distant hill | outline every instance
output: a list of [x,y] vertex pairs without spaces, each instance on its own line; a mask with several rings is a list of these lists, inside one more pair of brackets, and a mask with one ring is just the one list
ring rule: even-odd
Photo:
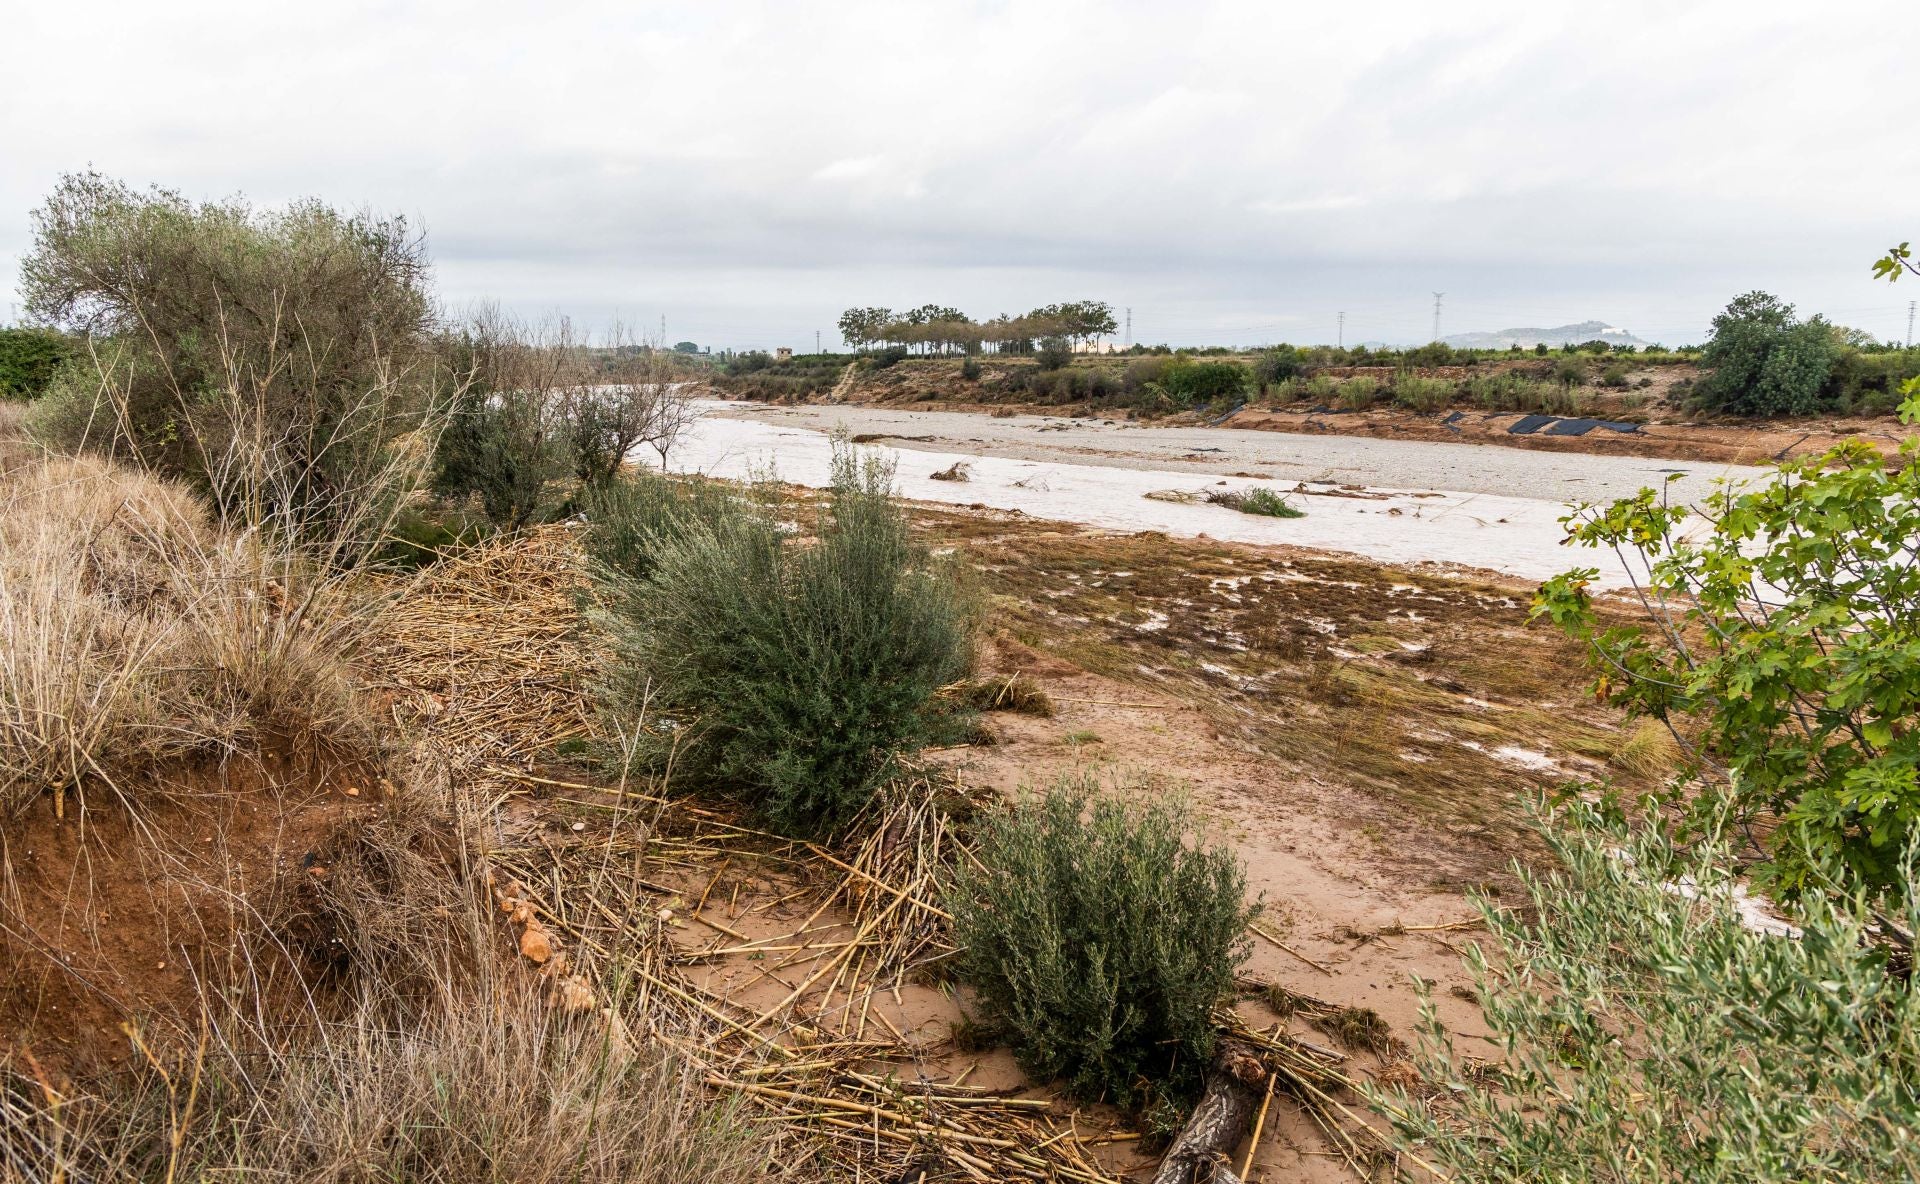
[[1649,344],[1626,330],[1598,321],[1588,321],[1549,328],[1510,328],[1497,331],[1456,334],[1441,339],[1445,344],[1458,348],[1487,349],[1506,349],[1516,345],[1526,349],[1543,343],[1552,348],[1598,340],[1612,344],[1624,344],[1643,347]]

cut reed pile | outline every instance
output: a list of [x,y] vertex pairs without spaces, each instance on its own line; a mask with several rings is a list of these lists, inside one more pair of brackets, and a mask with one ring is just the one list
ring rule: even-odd
[[392,599],[363,658],[371,690],[382,693],[395,721],[404,727],[428,729],[436,746],[468,760],[526,765],[593,731],[593,711],[583,685],[592,665],[578,600],[587,588],[582,559],[572,528],[561,523],[472,549],[391,584]]
[[[786,1131],[791,1154],[810,1154],[849,1178],[1072,1181],[1119,1184],[1099,1149],[1141,1137],[1035,1090],[983,1089],[940,1062],[955,1051],[950,1031],[929,1035],[894,1019],[905,991],[927,996],[953,946],[941,895],[954,862],[968,857],[957,822],[980,805],[947,778],[914,765],[830,844],[803,843],[756,828],[736,808],[668,794],[655,782],[605,781],[552,767],[555,746],[598,736],[587,690],[595,654],[582,626],[580,559],[567,528],[552,527],[442,561],[395,596],[366,664],[373,683],[391,695],[394,715],[444,751],[470,801],[487,807],[490,837],[483,855],[495,896],[526,957],[540,965],[551,1007],[607,1023],[610,1039],[654,1042],[687,1058],[715,1094],[744,1101],[746,1116]],[[1349,1086],[1330,1055],[1276,1033],[1253,1033],[1227,1012],[1221,1021],[1261,1052],[1300,1103],[1332,1125],[1366,1125],[1332,1099]],[[722,965],[752,976],[760,994],[713,985]],[[1356,1131],[1342,1144],[1358,1172],[1375,1165]],[[646,1032],[631,1032],[620,1016],[641,1016]]]

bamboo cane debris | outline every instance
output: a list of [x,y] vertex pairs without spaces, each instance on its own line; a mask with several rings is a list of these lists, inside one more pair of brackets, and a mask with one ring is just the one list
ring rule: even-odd
[[[586,1022],[603,1022],[617,1039],[653,1040],[689,1059],[712,1089],[742,1098],[759,1121],[778,1125],[854,1178],[897,1180],[914,1165],[932,1177],[1119,1184],[1090,1150],[1128,1148],[1140,1135],[1106,1125],[1082,1134],[1065,1103],[966,1085],[978,1062],[944,1081],[930,1063],[947,1037],[929,1038],[879,1005],[954,952],[939,894],[953,862],[973,858],[951,822],[973,808],[960,788],[913,765],[836,844],[798,844],[748,825],[732,809],[682,798],[648,782],[607,785],[552,770],[557,748],[597,733],[585,683],[595,659],[581,625],[582,565],[570,528],[557,525],[461,553],[395,585],[374,644],[360,658],[372,692],[389,697],[391,713],[444,751],[469,800],[490,819],[489,875],[551,947],[539,969],[557,1006]],[[1230,1013],[1221,1013],[1226,1033],[1255,1046],[1274,1071],[1278,1091],[1307,1108],[1351,1165],[1379,1154],[1377,1133],[1335,1098],[1351,1085],[1338,1070],[1339,1056],[1276,1033],[1251,1033]],[[774,1006],[753,1006],[699,977],[728,962],[769,975],[773,957],[796,967]],[[542,810],[591,816],[590,832],[541,825]],[[776,932],[791,910],[808,916]]]

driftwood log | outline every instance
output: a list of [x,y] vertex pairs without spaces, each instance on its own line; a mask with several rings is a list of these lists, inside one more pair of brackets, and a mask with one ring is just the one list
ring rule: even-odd
[[1247,1132],[1264,1093],[1268,1072],[1260,1059],[1244,1046],[1224,1041],[1209,1069],[1203,1096],[1162,1161],[1152,1184],[1242,1184],[1231,1166],[1230,1154]]

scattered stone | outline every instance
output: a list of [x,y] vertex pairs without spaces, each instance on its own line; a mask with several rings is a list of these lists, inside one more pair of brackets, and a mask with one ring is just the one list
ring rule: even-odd
[[529,924],[520,936],[518,946],[520,953],[534,963],[544,963],[553,957],[554,952],[551,938],[538,924]]
[[595,1006],[594,992],[584,978],[577,974],[565,976],[556,983],[553,994],[555,1006],[564,1012],[571,1014],[588,1010]]

